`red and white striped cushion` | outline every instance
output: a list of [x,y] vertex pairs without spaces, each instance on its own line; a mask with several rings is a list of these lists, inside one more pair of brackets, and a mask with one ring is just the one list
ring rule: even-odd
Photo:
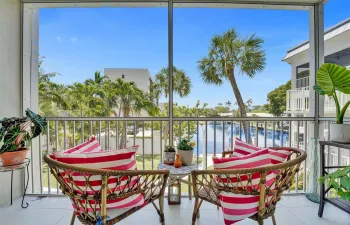
[[70,154],[75,153],[73,154],[80,153],[98,152],[102,150],[99,144],[99,143],[94,136],[90,136],[92,137],[87,141],[81,144],[69,149],[63,151],[63,153]]
[[[96,153],[80,154],[69,154],[62,152],[56,152],[55,155],[56,160],[65,163],[86,168],[99,169],[122,170],[137,170],[135,157],[134,157],[139,145],[124,149],[109,151],[101,151]],[[74,186],[74,190],[78,193],[92,195],[101,189],[102,181],[100,175],[91,175],[89,179],[90,188],[85,187],[86,181],[82,173],[70,171],[72,172],[67,172],[72,176],[74,184],[80,188]],[[127,191],[131,189],[137,188],[137,176],[131,178],[131,179],[128,183],[127,176],[121,177],[112,176],[108,178],[108,186],[109,188],[108,193],[113,192],[117,194],[122,191]],[[144,198],[142,194],[136,194],[134,195],[123,199],[109,200],[107,202],[107,208],[129,208],[144,205]],[[89,210],[93,211],[94,207],[99,210],[100,205],[95,205],[94,201],[90,200]],[[68,177],[68,174],[61,173],[67,183],[71,182]],[[81,200],[81,203],[85,203],[85,200]],[[86,178],[88,174],[84,174]]]
[[[220,191],[219,195],[225,222],[226,225],[232,224],[249,217],[258,212],[259,196],[236,194],[229,192]],[[271,165],[270,153],[268,149],[262,149],[264,150],[256,151],[249,155],[240,157],[220,158],[213,157],[214,169],[222,170],[229,169],[242,169],[262,167]],[[228,181],[226,176],[222,176],[218,177],[220,186],[224,185],[225,182],[229,187],[241,189],[246,186],[248,191],[253,190],[259,190],[261,186],[259,186],[261,174],[259,173],[254,173],[250,176],[252,180],[247,187],[249,176],[247,175],[232,175],[229,177],[230,181]],[[266,179],[266,185],[269,186],[273,183],[275,174],[272,172],[268,172]]]
[[[232,156],[239,157],[243,156],[248,155],[257,151],[262,150],[262,148],[252,145],[248,144],[244,142],[238,138],[235,139],[235,143],[234,150]],[[290,156],[291,152],[282,148],[281,150],[275,150],[269,149],[271,159],[271,163],[273,164],[277,164],[285,162],[286,159]]]

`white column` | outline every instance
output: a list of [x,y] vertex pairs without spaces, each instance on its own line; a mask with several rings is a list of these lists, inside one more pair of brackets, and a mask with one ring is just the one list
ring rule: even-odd
[[[311,138],[315,137],[319,139],[319,140],[323,140],[324,127],[322,123],[319,123],[319,117],[324,117],[324,98],[319,96],[313,89],[313,87],[316,83],[316,75],[317,71],[324,62],[324,7],[323,3],[317,5],[309,12],[310,18],[310,47],[309,51],[310,65],[310,77],[309,81],[310,87],[309,110],[309,116],[314,117],[316,122],[309,122],[308,129],[309,133],[307,138],[308,144],[308,154],[311,156],[310,152],[312,151],[312,143]],[[315,176],[313,180],[312,179],[313,184],[307,184],[307,188],[309,186],[317,185],[317,176]],[[312,161],[311,157],[308,161]],[[308,165],[305,166],[308,167]]]
[[[20,0],[0,0],[0,47],[1,51],[0,58],[1,77],[0,82],[0,101],[1,105],[0,110],[0,120],[4,117],[17,117],[22,116],[22,99],[21,92],[22,94],[21,73],[21,7]],[[10,180],[11,176],[10,173],[0,173],[0,206],[9,204],[10,200]],[[22,171],[17,171],[14,173],[13,194],[13,200],[21,196],[23,191],[23,180]]]

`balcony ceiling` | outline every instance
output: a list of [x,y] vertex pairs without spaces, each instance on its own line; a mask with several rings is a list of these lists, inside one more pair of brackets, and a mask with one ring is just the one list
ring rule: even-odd
[[[322,2],[326,2],[329,0],[223,0],[219,1],[215,0],[173,0],[173,3],[181,3],[185,5],[188,3],[200,3],[204,4],[207,3],[214,4],[218,5],[227,3],[244,4],[256,4],[279,5],[299,5],[308,6],[316,4]],[[27,3],[99,3],[101,0],[22,0],[22,2]],[[135,5],[135,3],[148,2],[152,4],[159,5],[160,2],[165,3],[169,0],[147,0],[149,1],[141,0],[127,0],[123,2],[116,0],[105,0],[104,3],[115,3],[128,4]]]

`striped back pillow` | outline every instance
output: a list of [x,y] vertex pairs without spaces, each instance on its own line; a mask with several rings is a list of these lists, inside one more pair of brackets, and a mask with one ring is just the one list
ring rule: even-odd
[[[232,224],[249,217],[258,212],[259,196],[253,195],[234,194],[230,192],[220,191],[219,195],[225,222],[226,225]],[[213,157],[214,169],[220,170],[231,169],[244,169],[261,167],[271,165],[271,161],[268,148],[258,151],[248,155],[240,157],[222,158],[217,158]],[[231,175],[229,179],[225,176],[218,177],[219,181],[219,185],[225,185],[220,183],[226,183],[227,186],[238,189],[243,189],[244,186],[248,191],[261,189],[259,185],[261,176],[260,173],[254,173],[250,176],[246,175]],[[274,181],[275,174],[272,172],[268,172],[266,179],[266,185],[270,186]],[[252,182],[249,182],[250,178]]]
[[[237,157],[239,157],[251,154],[257,151],[262,150],[262,148],[243,142],[241,139],[237,138],[235,140],[235,145],[234,150],[232,156]],[[277,164],[285,162],[285,160],[289,157],[291,153],[290,151],[281,149],[282,150],[275,150],[269,149],[271,159],[271,163],[273,164]]]
[[83,143],[72,148],[68,149],[64,151],[63,152],[63,153],[70,154],[75,153],[73,154],[80,153],[98,152],[102,150],[99,144],[99,143],[94,136],[90,136],[92,137],[87,141]]
[[[124,170],[137,170],[135,157],[138,147],[138,145],[124,149],[109,151],[101,151],[96,153],[80,154],[68,154],[61,152],[56,152],[55,155],[56,160],[65,163],[86,168],[97,169]],[[74,190],[79,194],[83,194],[92,195],[101,189],[102,182],[101,175],[91,175],[84,173],[85,177],[89,177],[89,189],[86,185],[86,180],[81,172],[66,171],[72,176],[72,181],[70,181],[67,173],[61,173],[67,183],[71,186],[71,182],[73,182],[77,186],[73,186]],[[129,190],[138,188],[137,183],[138,177],[136,176],[129,178],[126,176],[121,177],[113,176],[108,178],[108,193],[116,193],[125,192]],[[125,198],[113,200],[107,200],[107,209],[116,208],[130,208],[144,205],[144,196],[141,194],[136,194]],[[100,206],[94,201],[90,200],[88,205],[88,211],[93,211],[93,209],[99,210]],[[80,204],[86,205],[86,200],[80,200]]]

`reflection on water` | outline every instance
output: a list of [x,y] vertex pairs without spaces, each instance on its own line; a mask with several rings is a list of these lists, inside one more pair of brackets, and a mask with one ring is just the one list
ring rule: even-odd
[[[197,151],[199,155],[205,153],[205,144],[207,141],[207,154],[214,154],[214,142],[216,142],[216,153],[221,153],[224,149],[226,150],[231,148],[231,141],[233,137],[238,137],[245,141],[244,132],[241,128],[241,138],[240,135],[240,128],[239,124],[227,124],[223,127],[222,123],[216,123],[216,128],[214,131],[214,125],[209,123],[208,125],[207,132],[205,130],[205,125],[199,125],[198,138],[196,133],[193,138],[196,142],[198,147],[194,150]],[[289,135],[288,128],[284,127],[282,135],[281,134],[281,128],[276,126],[274,133],[273,130],[268,128],[266,134],[266,146],[281,146],[281,140],[284,146],[285,146],[288,140]],[[250,128],[250,134],[252,138],[254,145],[258,141],[258,146],[263,147],[265,143],[264,136],[265,131],[263,127],[258,127],[258,139],[257,141],[256,134],[256,126]]]

